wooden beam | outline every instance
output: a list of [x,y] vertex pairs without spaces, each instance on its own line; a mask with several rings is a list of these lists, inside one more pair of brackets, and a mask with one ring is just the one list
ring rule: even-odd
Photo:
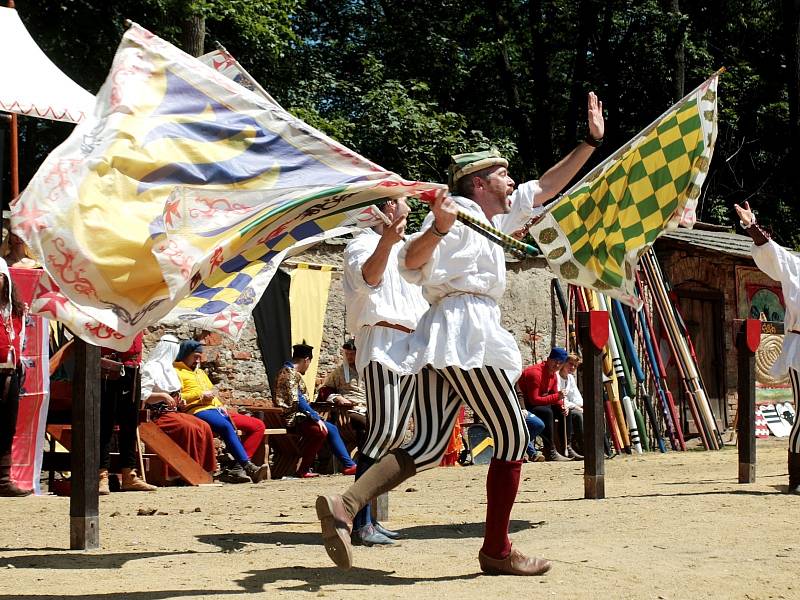
[[99,500],[98,489],[100,410],[100,348],[76,338],[75,345],[75,366],[73,382],[71,471],[70,516],[70,549],[95,549],[99,547]]
[[182,448],[177,444],[153,422],[142,422],[138,427],[141,439],[150,450],[170,467],[187,483],[194,486],[213,483],[213,477],[207,472]]

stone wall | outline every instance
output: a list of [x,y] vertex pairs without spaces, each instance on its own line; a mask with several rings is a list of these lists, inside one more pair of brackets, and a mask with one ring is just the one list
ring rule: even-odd
[[[503,325],[516,336],[525,364],[532,363],[533,349],[530,339],[534,329],[537,335],[536,348],[537,359],[547,355],[553,339],[557,345],[565,345],[564,324],[555,298],[551,298],[550,282],[553,277],[542,259],[528,259],[520,261],[509,258],[507,291],[502,300]],[[265,371],[256,340],[255,327],[251,319],[236,343],[215,334],[204,339],[206,348],[204,365],[223,398],[269,398],[269,391]],[[332,277],[322,343],[319,352],[320,359],[319,374],[324,375],[338,363],[341,343],[351,335],[345,329],[345,311],[341,272],[334,272]],[[318,245],[292,260],[331,265],[341,267],[343,250],[346,240],[335,239]],[[151,328],[145,339],[145,347],[148,351],[163,333],[175,333],[179,338],[197,337],[201,332],[183,325],[179,328]]]

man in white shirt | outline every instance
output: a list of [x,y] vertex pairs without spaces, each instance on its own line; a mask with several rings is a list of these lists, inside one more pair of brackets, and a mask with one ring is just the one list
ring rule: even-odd
[[[751,251],[757,267],[774,280],[780,282],[786,308],[784,317],[785,333],[781,352],[770,371],[772,375],[778,377],[788,373],[791,380],[795,410],[800,402],[800,259],[773,241],[767,233],[757,224],[748,202],[744,202],[742,206],[734,205],[742,226],[754,242]],[[797,415],[789,437],[788,462],[789,480],[787,493],[800,496],[800,419]]]
[[567,457],[577,460],[583,460],[583,399],[576,380],[575,373],[582,361],[576,353],[569,353],[567,359],[559,370],[556,377],[558,390],[564,392],[564,410],[566,411]]
[[525,182],[516,190],[507,172],[508,161],[493,152],[478,152],[454,156],[450,169],[449,185],[455,196],[435,199],[419,233],[411,237],[400,253],[399,260],[402,275],[420,286],[431,305],[409,340],[408,370],[418,371],[414,438],[406,447],[389,452],[341,496],[319,496],[316,505],[327,553],[338,566],[347,569],[353,564],[349,533],[353,515],[373,497],[395,487],[418,472],[436,466],[444,452],[462,401],[468,404],[489,428],[495,443],[494,455],[487,477],[487,511],[484,543],[478,558],[482,570],[490,574],[541,575],[551,568],[549,560],[528,557],[511,547],[507,528],[519,484],[522,460],[529,438],[513,385],[520,373],[522,360],[515,338],[502,327],[497,302],[504,292],[506,275],[503,249],[456,220],[459,209],[509,234],[525,226],[535,208],[556,195],[577,173],[603,138],[602,106],[593,93],[589,95],[589,137],[537,181]]
[[[401,444],[411,414],[415,393],[415,376],[404,372],[401,364],[408,356],[407,338],[429,306],[420,288],[402,278],[398,269],[398,254],[401,248],[409,208],[404,198],[382,202],[379,207],[386,217],[387,223],[359,233],[348,244],[344,254],[344,289],[348,330],[355,334],[355,368],[362,376],[365,386],[367,406],[367,432],[358,457],[356,480],[360,478],[374,462]],[[399,537],[397,533],[386,529],[374,518],[367,503],[355,517],[351,541],[360,545],[388,544]]]

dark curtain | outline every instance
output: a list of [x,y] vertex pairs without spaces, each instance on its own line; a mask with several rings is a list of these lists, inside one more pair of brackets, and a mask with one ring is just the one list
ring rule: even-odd
[[291,357],[291,322],[289,302],[290,275],[283,271],[278,269],[252,313],[256,328],[258,345],[267,374],[271,392],[273,390],[276,376],[285,361]]

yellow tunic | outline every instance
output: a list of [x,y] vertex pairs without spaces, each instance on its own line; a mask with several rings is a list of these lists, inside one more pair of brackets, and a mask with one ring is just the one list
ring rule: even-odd
[[203,393],[214,389],[214,386],[209,379],[206,373],[200,368],[195,369],[191,369],[182,362],[178,361],[173,364],[181,381],[181,397],[186,402],[186,406],[182,410],[185,412],[192,414],[211,408],[223,407],[223,404],[215,395],[211,400],[203,399]]

